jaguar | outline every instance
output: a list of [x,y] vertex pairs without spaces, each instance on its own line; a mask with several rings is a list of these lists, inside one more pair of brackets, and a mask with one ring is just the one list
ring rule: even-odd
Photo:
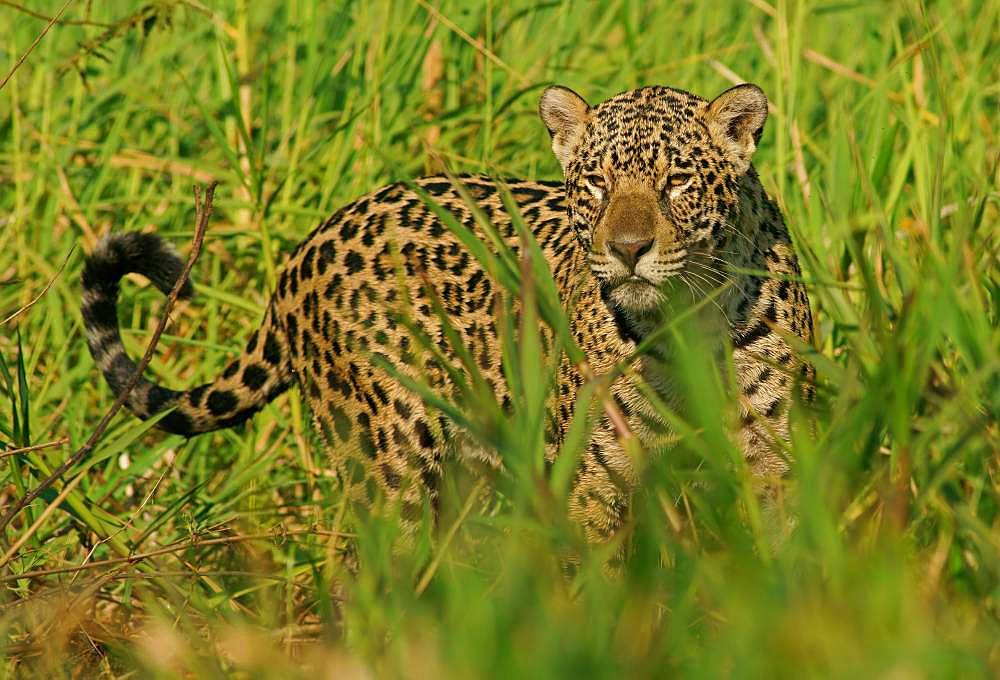
[[[523,246],[511,208],[527,223],[548,265],[588,372],[564,358],[555,374],[550,460],[572,421],[578,394],[587,380],[612,375],[606,394],[614,409],[594,407],[593,428],[576,468],[567,510],[589,541],[607,541],[625,526],[640,475],[622,432],[651,448],[670,428],[639,386],[640,381],[669,402],[678,390],[658,352],[636,352],[682,301],[712,303],[722,321],[721,332],[706,333],[705,342],[732,359],[738,417],[733,435],[758,480],[780,480],[788,471],[789,412],[795,402],[812,397],[813,368],[800,351],[813,340],[810,306],[793,246],[779,208],[764,189],[751,162],[769,112],[766,96],[758,86],[742,83],[709,100],[679,89],[656,85],[625,91],[593,107],[568,87],[550,86],[541,95],[539,111],[564,178],[559,182],[442,175],[387,185],[339,209],[300,242],[282,270],[259,327],[251,333],[242,351],[212,382],[179,391],[143,378],[127,396],[126,406],[141,419],[169,410],[157,423],[160,429],[187,436],[239,425],[288,388],[299,387],[348,497],[369,504],[379,494],[399,502],[402,516],[417,522],[427,501],[436,500],[445,461],[463,446],[453,424],[400,382],[405,375],[447,390],[449,374],[423,351],[399,316],[404,311],[457,364],[456,348],[445,342],[441,307],[501,404],[510,400],[502,362],[496,302],[502,287],[448,225],[443,209],[490,248],[482,217],[515,253]],[[134,232],[106,235],[86,260],[82,277],[82,311],[90,353],[115,394],[120,394],[136,368],[121,342],[116,308],[122,276],[137,272],[165,293],[171,290],[184,268],[178,253],[156,234]],[[502,455],[484,455],[488,466],[503,468]],[[376,354],[395,368],[395,376],[372,359]]]

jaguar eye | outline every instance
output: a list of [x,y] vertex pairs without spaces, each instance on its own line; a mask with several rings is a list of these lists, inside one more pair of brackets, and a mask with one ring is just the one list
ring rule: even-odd
[[606,186],[603,177],[597,175],[584,178],[584,183],[591,195],[599,202],[604,202],[606,195]]
[[688,186],[693,178],[692,173],[677,173],[672,174],[668,177],[664,187],[663,192],[667,197],[671,197],[675,196],[687,186]]

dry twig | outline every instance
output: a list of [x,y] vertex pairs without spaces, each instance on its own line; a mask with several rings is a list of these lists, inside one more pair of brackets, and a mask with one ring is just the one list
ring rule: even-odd
[[67,25],[88,26],[104,28],[111,28],[111,24],[83,19],[60,19],[56,16],[55,20],[51,17],[9,0],[0,0],[0,5],[6,6],[33,17],[44,21],[57,23],[63,25]]
[[16,319],[23,314],[41,299],[48,291],[62,272],[69,260],[75,250],[74,245],[67,254],[59,268],[44,287],[32,300],[22,307],[12,313],[0,322],[0,325],[5,325]]
[[196,536],[191,540],[185,540],[169,546],[145,552],[117,558],[111,558],[68,567],[43,569],[17,574],[7,574],[0,576],[0,583],[23,579],[28,579],[59,574],[76,573],[101,567],[128,566],[153,557],[179,552],[193,547],[237,543],[255,540],[278,539],[290,536],[306,535],[329,536],[351,538],[353,534],[315,529],[297,530],[221,537],[210,539],[200,539]]
[[52,17],[49,22],[29,47],[16,62],[8,73],[0,83],[0,91],[4,88],[16,72],[31,53],[44,37],[54,24],[58,22],[63,14],[73,0],[66,0],[55,16]]
[[63,437],[59,439],[43,443],[19,448],[5,450],[0,452],[0,459],[11,456],[24,454],[37,451],[60,446],[67,444],[69,441],[69,437]]

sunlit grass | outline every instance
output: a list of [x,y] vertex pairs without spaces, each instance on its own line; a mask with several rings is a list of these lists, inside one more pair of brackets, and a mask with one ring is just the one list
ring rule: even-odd
[[[8,450],[56,443],[0,457],[0,512],[12,505],[84,442],[113,399],[86,351],[78,308],[81,256],[109,229],[156,229],[183,249],[193,233],[192,183],[219,180],[215,217],[195,273],[198,296],[177,310],[149,374],[171,387],[193,385],[215,376],[259,320],[285,253],[337,207],[381,185],[447,169],[509,177],[559,177],[535,106],[543,85],[559,81],[595,102],[633,86],[662,82],[711,97],[740,77],[761,85],[774,105],[754,165],[782,208],[799,252],[817,323],[818,402],[795,419],[788,507],[797,527],[777,551],[768,549],[743,470],[726,438],[725,377],[704,371],[695,312],[663,334],[684,352],[690,409],[676,416],[682,444],[649,460],[636,500],[628,563],[615,580],[605,576],[609,549],[588,552],[564,514],[568,480],[588,424],[581,416],[560,461],[545,475],[541,412],[558,350],[576,357],[541,263],[501,253],[495,267],[508,304],[525,299],[521,323],[501,313],[513,410],[504,418],[470,364],[456,366],[466,393],[438,404],[478,440],[500,445],[510,474],[491,480],[489,495],[458,465],[444,479],[439,517],[401,554],[394,507],[375,516],[344,502],[297,392],[281,397],[244,428],[183,441],[122,414],[93,453],[17,517],[0,538],[0,577],[5,673],[14,676],[197,676],[315,677],[317,667],[339,675],[463,677],[822,676],[991,677],[1000,671],[1000,354],[997,220],[1000,6],[991,2],[808,3],[488,2],[235,2],[207,9],[197,2],[71,3],[63,17],[92,23],[55,25],[0,94],[0,320],[35,302],[0,329],[0,439]],[[127,285],[119,312],[129,353],[141,355],[163,297],[139,281]],[[6,74],[47,23],[7,3],[0,6],[0,74]],[[543,352],[532,314],[556,329]],[[29,8],[49,18],[64,4],[46,0]]]

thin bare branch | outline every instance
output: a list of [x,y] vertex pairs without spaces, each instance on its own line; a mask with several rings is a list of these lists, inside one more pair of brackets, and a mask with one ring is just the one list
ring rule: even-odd
[[40,300],[47,292],[61,273],[75,249],[74,245],[67,254],[59,268],[45,286],[30,302],[6,317],[0,324],[5,325],[16,319],[24,313]]
[[69,441],[69,437],[62,437],[60,439],[24,447],[0,451],[0,459],[11,456],[24,454],[37,451],[60,446],[67,444]]
[[55,23],[59,21],[62,15],[73,0],[66,0],[56,15],[51,18],[48,23],[35,40],[16,62],[8,73],[0,83],[0,92],[4,88],[22,64],[36,47]]
[[344,538],[353,538],[354,534],[316,529],[308,529],[221,537],[210,539],[200,539],[196,536],[192,539],[154,550],[117,558],[111,558],[68,567],[44,569],[18,574],[7,574],[0,576],[0,583],[23,579],[27,579],[60,574],[74,573],[103,567],[128,566],[153,557],[179,552],[194,547],[236,543],[257,540],[275,540],[290,536],[311,535]]
[[113,26],[106,23],[80,19],[54,19],[46,15],[30,9],[14,2],[10,0],[0,0],[0,5],[6,6],[23,13],[38,19],[63,25],[89,26],[103,28],[109,28]]

